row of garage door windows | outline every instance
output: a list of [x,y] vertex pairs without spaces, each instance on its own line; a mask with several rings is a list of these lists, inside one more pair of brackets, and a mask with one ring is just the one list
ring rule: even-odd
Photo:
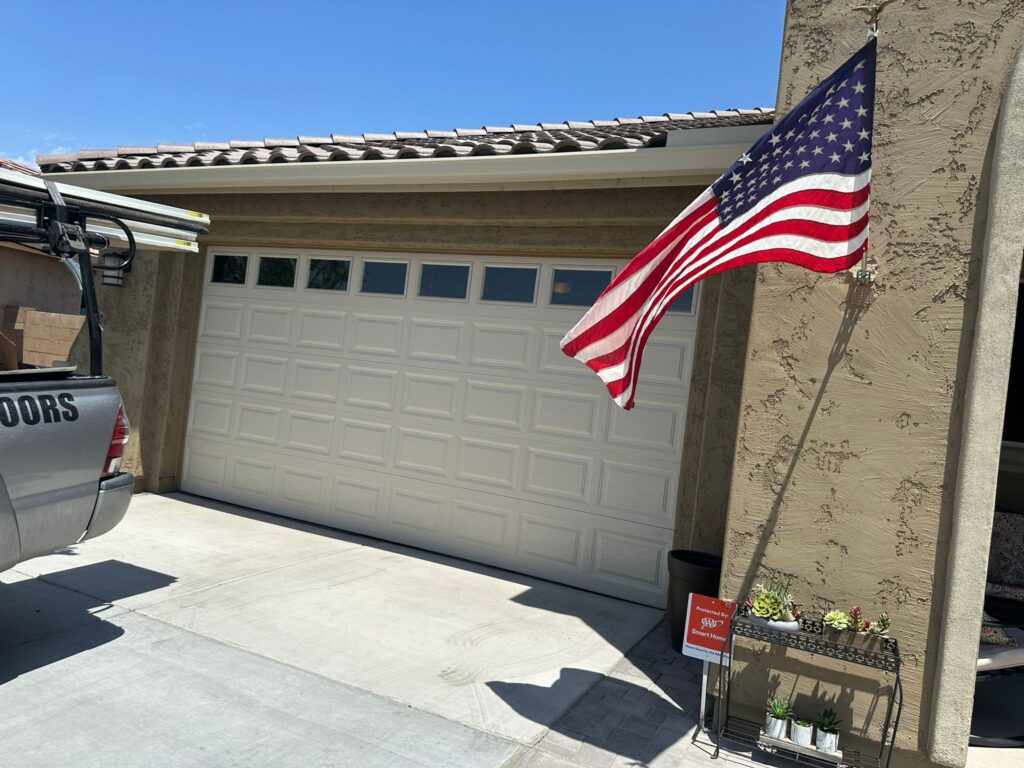
[[[612,271],[600,269],[555,268],[549,297],[551,305],[589,307],[611,282]],[[484,301],[533,304],[535,300],[538,268],[485,265],[480,299]],[[469,288],[470,264],[423,263],[420,267],[419,283],[417,296],[425,298],[466,300]],[[405,296],[409,262],[364,259],[359,293],[383,296]],[[305,287],[310,290],[346,292],[349,287],[351,260],[336,258],[311,258]],[[294,288],[297,276],[297,257],[260,256],[256,280],[258,287]],[[246,285],[249,257],[244,255],[214,255],[211,279],[213,283]],[[669,311],[688,312],[692,310],[693,290],[688,290],[669,305]]]

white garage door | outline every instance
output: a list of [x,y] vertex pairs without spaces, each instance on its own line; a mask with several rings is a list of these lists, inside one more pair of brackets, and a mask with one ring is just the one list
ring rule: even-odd
[[474,560],[654,605],[665,604],[667,551],[671,541],[695,317],[692,295],[678,301],[648,345],[636,409],[619,411],[590,370],[562,355],[557,343],[624,262],[218,249],[208,254],[182,485],[189,492]]

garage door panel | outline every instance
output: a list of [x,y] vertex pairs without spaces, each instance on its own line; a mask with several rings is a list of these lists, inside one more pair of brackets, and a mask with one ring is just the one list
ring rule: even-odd
[[531,429],[536,432],[590,441],[597,440],[599,421],[603,403],[597,395],[580,394],[572,391],[541,388],[535,388],[533,399],[533,415]]
[[[469,299],[417,298],[414,284],[406,296],[362,295],[354,283],[347,291],[304,290],[309,253],[266,251],[296,261],[298,288],[255,287],[258,253],[251,251],[248,285],[208,284],[204,292],[183,478],[184,489],[322,524],[453,554],[653,604],[664,604],[665,554],[670,546],[695,316],[669,314],[649,343],[637,407],[627,414],[614,406],[595,375],[560,353],[557,342],[587,308],[549,305],[553,269],[573,267],[552,259],[541,264],[535,301],[530,306],[480,300],[483,261],[471,261]],[[411,275],[419,275],[418,257],[402,255]],[[361,274],[360,255],[345,254],[356,276]],[[516,259],[487,258],[486,264],[517,265]]]
[[299,317],[297,345],[300,347],[341,351],[344,347],[346,316],[344,312],[308,310],[299,309]]
[[527,395],[527,386],[470,379],[466,381],[463,411],[463,418],[465,422],[472,424],[510,429],[520,431],[525,428],[525,406]]
[[282,447],[297,451],[310,452],[330,456],[332,451],[335,418],[330,415],[289,410],[286,413]]
[[352,339],[350,348],[353,352],[376,357],[399,357],[401,353],[402,325],[402,318],[398,316],[393,316],[362,314],[354,314],[352,320]]
[[647,465],[643,466],[604,459],[601,468],[601,483],[598,504],[622,518],[670,528],[675,514],[671,504],[678,481],[676,472]]
[[341,385],[341,365],[337,363],[320,362],[306,359],[292,359],[290,366],[290,381],[288,393],[291,397],[337,404]]
[[460,385],[459,377],[433,375],[417,373],[405,373],[401,413],[410,415],[423,416],[451,422],[456,419],[456,407]]
[[421,318],[414,317],[409,320],[410,333],[409,348],[409,358],[414,361],[460,365],[464,362],[465,350],[466,322]]
[[471,364],[484,369],[493,368],[529,372],[534,329],[527,326],[500,325],[474,322],[472,332]]
[[344,401],[345,405],[375,410],[394,411],[396,403],[399,371],[395,369],[381,368],[372,368],[360,366],[348,366],[347,387]]
[[208,301],[204,303],[199,324],[201,340],[209,340],[224,339],[234,341],[241,341],[242,327],[245,308],[245,304],[216,301]]
[[462,436],[458,440],[458,454],[456,476],[459,480],[492,486],[513,491],[517,489],[519,481],[520,447],[515,444]]
[[392,428],[386,423],[348,419],[342,419],[340,429],[340,439],[337,455],[342,458],[384,466],[388,465]]
[[682,448],[682,435],[685,416],[686,401],[673,403],[638,399],[635,409],[627,412],[615,407],[609,410],[607,442],[611,445],[678,455]]
[[447,478],[450,473],[450,463],[449,448],[452,442],[453,435],[449,433],[423,431],[399,427],[397,440],[395,468],[434,475]]
[[278,346],[291,344],[291,331],[293,310],[289,308],[276,306],[262,306],[256,305],[249,307],[248,314],[249,318],[248,329],[245,339],[246,343],[252,345],[263,345]]
[[238,416],[235,422],[237,426],[234,436],[240,440],[265,445],[276,446],[280,443],[281,419],[283,409],[279,407],[250,402],[240,402],[236,404]]
[[527,449],[526,469],[524,489],[535,494],[588,504],[591,496],[591,486],[594,473],[593,459],[584,455],[555,452],[531,447]]
[[242,390],[265,393],[282,396],[285,394],[285,387],[288,361],[285,357],[251,354],[243,355],[241,386]]
[[240,354],[234,350],[202,349],[197,350],[193,385],[204,385],[233,390],[236,386],[238,365]]

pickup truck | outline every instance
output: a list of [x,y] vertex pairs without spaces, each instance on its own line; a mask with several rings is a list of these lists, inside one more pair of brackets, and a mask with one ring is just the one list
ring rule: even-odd
[[133,492],[133,475],[122,470],[124,451],[131,430],[115,380],[102,376],[75,376],[70,370],[44,369],[0,373],[0,572],[18,563],[109,531],[124,518]]
[[[198,252],[197,236],[208,231],[209,218],[204,214],[53,182],[0,166],[0,243],[34,254],[31,258],[57,259],[75,277],[89,336],[89,374],[81,374],[68,364],[34,365],[19,356],[12,365],[10,353],[0,360],[0,570],[112,530],[126,515],[133,491],[134,475],[123,470],[124,454],[131,430],[116,382],[102,373],[102,333],[93,273],[100,268],[105,278],[125,271],[134,259],[139,244],[164,251]],[[112,242],[127,243],[127,252],[110,252]]]

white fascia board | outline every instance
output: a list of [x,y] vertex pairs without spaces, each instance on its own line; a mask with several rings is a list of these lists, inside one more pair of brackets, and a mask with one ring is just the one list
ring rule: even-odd
[[288,192],[320,192],[397,191],[420,188],[439,189],[508,189],[640,186],[674,183],[707,183],[720,176],[765,130],[764,125],[670,131],[666,147],[622,150],[596,150],[548,154],[363,161],[331,161],[178,168],[145,169],[47,174],[48,179],[73,179],[78,186],[124,193],[194,193],[265,191]]

